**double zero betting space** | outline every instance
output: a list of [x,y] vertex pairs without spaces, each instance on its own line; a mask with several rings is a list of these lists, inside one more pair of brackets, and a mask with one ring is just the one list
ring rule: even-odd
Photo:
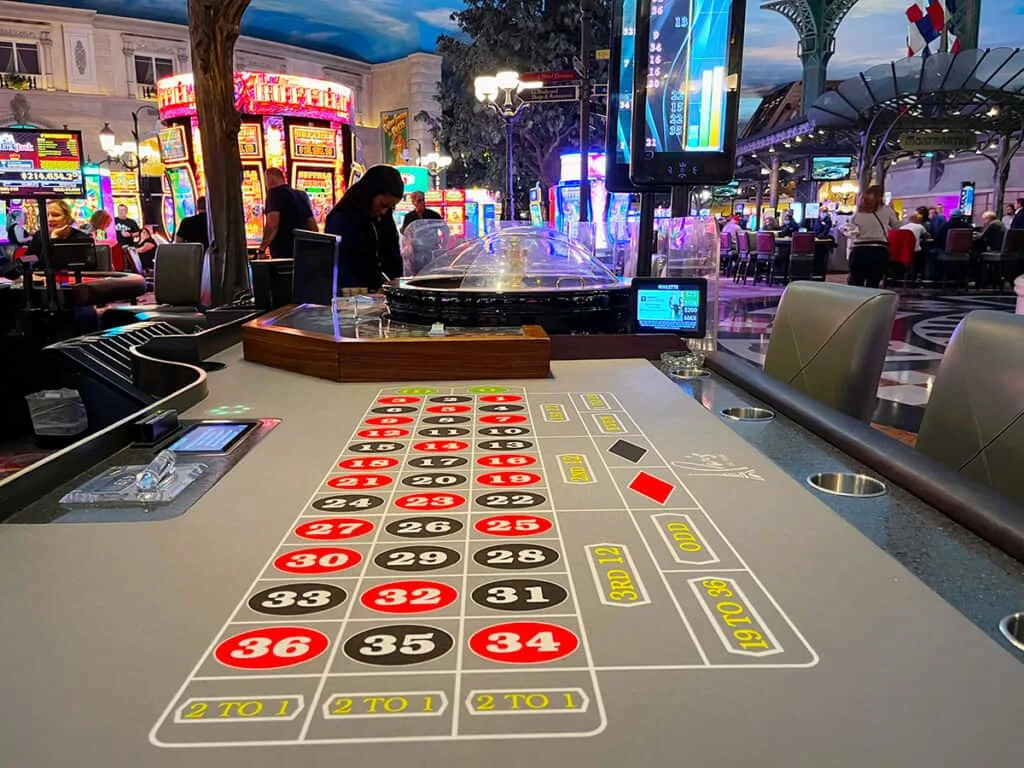
[[601,689],[602,672],[636,669],[678,671],[724,667],[811,667],[818,657],[726,537],[611,393],[555,393],[527,397],[525,389],[500,387],[434,388],[395,388],[379,393],[324,478],[152,730],[152,743],[163,747],[549,737],[597,735],[608,725]]

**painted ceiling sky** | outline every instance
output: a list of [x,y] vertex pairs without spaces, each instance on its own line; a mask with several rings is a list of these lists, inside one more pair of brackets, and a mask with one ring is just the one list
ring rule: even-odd
[[[439,34],[457,31],[449,16],[462,5],[460,0],[313,0],[303,3],[296,0],[253,0],[243,22],[244,34],[352,57],[375,63],[396,59],[416,51],[432,51]],[[912,0],[860,0],[840,26],[828,76],[832,78],[846,78],[875,64],[906,56],[906,9]],[[763,92],[778,84],[799,78],[800,68],[796,53],[797,36],[790,24],[780,14],[760,9],[758,0],[748,0],[745,55],[743,114],[750,115]],[[186,0],[23,0],[30,3],[94,9],[103,13],[181,23],[186,22]],[[1024,0],[982,0],[981,47],[1016,46],[1024,45]]]

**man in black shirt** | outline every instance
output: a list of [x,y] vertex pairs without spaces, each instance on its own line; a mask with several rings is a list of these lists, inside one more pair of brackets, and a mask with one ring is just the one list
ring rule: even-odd
[[206,196],[200,196],[196,202],[197,211],[195,215],[184,218],[180,223],[175,236],[175,243],[197,243],[202,244],[205,253],[209,248],[208,221],[206,207]]
[[424,220],[435,220],[439,221],[443,220],[441,215],[435,211],[426,208],[425,197],[424,193],[420,191],[416,191],[410,194],[410,200],[414,207],[414,211],[407,214],[402,225],[402,233],[404,234],[407,228],[414,222]]
[[266,171],[266,180],[269,192],[265,208],[265,222],[263,239],[259,249],[261,254],[269,249],[272,259],[293,259],[294,229],[304,229],[310,231],[318,231],[318,226],[311,207],[308,196],[292,189],[287,183],[284,172],[279,169],[271,168]]
[[118,244],[123,247],[128,246],[134,246],[141,231],[139,224],[135,220],[128,217],[128,208],[124,205],[119,205],[117,211],[117,216],[115,219],[115,226]]

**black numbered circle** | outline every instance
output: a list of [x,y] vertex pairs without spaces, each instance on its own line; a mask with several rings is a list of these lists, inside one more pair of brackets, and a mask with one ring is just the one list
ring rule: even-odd
[[313,501],[313,507],[318,510],[326,512],[353,511],[363,511],[372,509],[382,506],[385,500],[376,496],[359,494],[349,494],[324,497]]
[[467,477],[462,475],[450,473],[422,473],[407,477],[402,481],[404,485],[416,488],[448,488],[460,486],[467,482]]
[[406,666],[424,663],[440,658],[454,647],[454,638],[445,631],[430,626],[414,625],[390,625],[371,628],[355,635],[345,641],[343,648],[346,655],[357,662],[381,666]]
[[462,522],[451,518],[432,516],[424,516],[395,521],[386,526],[386,532],[394,536],[411,539],[429,539],[445,537],[460,532],[464,527]]
[[425,456],[411,459],[407,462],[407,466],[418,469],[451,469],[465,466],[470,462],[467,458],[459,456]]
[[406,448],[403,444],[388,442],[369,442],[365,443],[357,443],[350,446],[348,451],[363,454],[381,454],[397,452]]
[[428,402],[439,404],[456,404],[473,402],[474,398],[469,396],[436,396],[430,398]]
[[400,572],[425,572],[438,570],[446,568],[458,562],[461,556],[457,551],[442,547],[418,546],[411,546],[388,550],[379,554],[374,561],[377,566],[388,570]]
[[342,605],[348,597],[345,590],[335,585],[316,583],[288,583],[266,589],[252,596],[248,602],[249,608],[259,613],[274,616],[301,616],[319,613]]
[[470,429],[447,427],[432,427],[434,428],[423,429],[418,432],[418,436],[429,438],[448,438],[461,437],[471,434]]
[[446,426],[470,423],[473,418],[464,416],[434,416],[423,419],[424,423],[433,425]]
[[529,449],[533,447],[533,443],[522,440],[493,440],[491,441],[485,441],[478,444],[479,449],[485,451],[495,451],[499,452],[512,451],[520,451]]
[[566,589],[556,583],[531,579],[509,579],[507,580],[490,582],[475,589],[472,594],[473,601],[482,606],[498,610],[519,612],[544,610],[559,605],[567,599],[568,593]]
[[491,437],[518,437],[530,434],[530,430],[524,427],[516,427],[489,427],[480,430],[479,434]]
[[479,550],[473,556],[474,561],[479,564],[492,569],[516,571],[523,570],[529,570],[548,566],[558,561],[560,554],[555,550],[541,545],[522,543],[509,543],[493,546]]
[[372,409],[372,413],[383,415],[400,415],[414,413],[419,409],[409,406],[387,406]]
[[546,502],[546,497],[536,493],[522,492],[495,492],[483,495],[477,498],[476,503],[487,508],[498,509],[524,509],[538,506]]
[[525,410],[525,407],[520,405],[498,404],[496,405],[489,405],[480,407],[479,410],[483,412],[492,413],[505,413],[520,412]]

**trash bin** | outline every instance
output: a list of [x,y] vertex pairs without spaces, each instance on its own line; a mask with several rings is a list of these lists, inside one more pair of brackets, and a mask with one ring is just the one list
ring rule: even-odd
[[61,389],[59,390],[45,390],[27,395],[26,399],[30,413],[33,429],[38,438],[67,438],[79,435],[88,430],[88,420],[85,406],[80,395],[76,390]]
[[1017,297],[1016,314],[1020,315],[1024,315],[1024,275],[1017,277],[1014,284],[1015,290]]

